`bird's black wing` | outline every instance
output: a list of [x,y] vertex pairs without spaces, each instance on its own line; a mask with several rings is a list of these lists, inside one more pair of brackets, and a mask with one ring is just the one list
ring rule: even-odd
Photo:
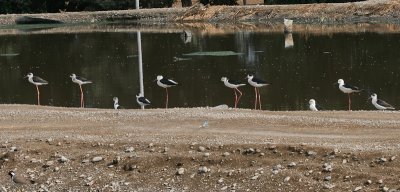
[[178,85],[178,83],[172,80],[166,79],[168,78],[164,78],[160,80],[160,82],[166,85],[172,85],[170,86]]
[[228,83],[235,85],[243,84],[240,82],[240,81],[228,79]]
[[394,109],[394,107],[386,102],[382,100],[378,99],[377,101],[377,105],[378,104],[385,107],[390,109],[390,108]]
[[143,103],[149,105],[151,104],[149,100],[144,97],[139,97],[138,100]]
[[344,84],[343,87],[354,90],[360,90],[361,92],[361,89],[355,86],[348,84]]
[[316,103],[316,107],[319,111],[323,111],[324,109],[324,108],[317,104]]
[[269,84],[265,81],[257,78],[253,78],[252,81],[257,83],[258,84]]
[[32,77],[34,78],[32,78],[34,82],[43,83],[47,83],[45,84],[49,83],[45,80],[39,77],[35,76]]

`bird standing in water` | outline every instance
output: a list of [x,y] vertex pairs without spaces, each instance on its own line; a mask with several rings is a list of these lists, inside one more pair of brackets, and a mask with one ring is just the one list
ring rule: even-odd
[[157,85],[166,89],[166,108],[168,108],[168,88],[170,87],[177,86],[178,84],[178,83],[170,79],[165,78],[161,75],[158,75],[156,80],[154,81],[157,81]]
[[40,105],[40,92],[38,86],[43,85],[47,85],[48,83],[47,81],[39,77],[35,76],[33,76],[33,73],[29,73],[23,78],[28,78],[28,81],[36,86],[37,94],[37,104]]
[[269,85],[266,81],[256,78],[252,75],[247,75],[248,83],[255,88],[255,111],[257,108],[257,101],[259,104],[259,108],[261,111],[261,100],[259,88],[265,86]]
[[[235,96],[234,107],[236,110],[237,106],[237,105],[242,95],[242,93],[238,88],[238,87],[246,85],[238,81],[227,79],[229,78],[223,77],[222,76],[221,81],[224,82],[225,87],[232,88],[234,91]],[[240,94],[238,98],[236,91],[237,92]]]
[[82,85],[86,84],[90,84],[93,82],[91,81],[90,81],[85,78],[74,75],[76,74],[71,74],[70,76],[72,80],[72,82],[77,83],[79,85],[81,93],[81,108],[84,108],[84,96],[83,92]]
[[363,91],[363,90],[358,88],[358,87],[350,85],[351,84],[345,84],[343,79],[338,79],[338,82],[334,84],[337,84],[339,89],[340,90],[344,93],[348,94],[348,109],[350,112],[351,108],[351,99],[350,95],[351,93],[355,93]]

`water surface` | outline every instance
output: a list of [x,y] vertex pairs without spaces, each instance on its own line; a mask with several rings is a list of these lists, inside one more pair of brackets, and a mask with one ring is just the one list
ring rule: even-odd
[[[398,53],[400,49],[400,32],[348,32],[318,33],[296,32],[292,33],[293,45],[285,48],[285,35],[279,31],[251,31],[238,29],[232,32],[205,33],[201,30],[193,30],[191,39],[182,38],[182,29],[152,32],[144,30],[141,35],[143,57],[144,85],[145,96],[153,102],[151,108],[164,107],[165,91],[153,82],[157,75],[163,75],[177,81],[180,85],[169,90],[169,107],[191,107],[214,106],[222,104],[233,106],[234,94],[232,89],[226,88],[220,80],[222,76],[246,82],[245,78],[247,74],[252,74],[271,83],[268,87],[261,89],[263,110],[305,110],[310,97],[316,99],[318,103],[328,109],[344,111],[347,107],[347,95],[342,93],[333,84],[341,77],[347,82],[377,93],[379,97],[396,106],[400,106],[400,57]],[[25,33],[8,33],[0,35],[0,103],[36,104],[35,88],[22,77],[31,72],[49,81],[49,85],[41,87],[41,103],[45,105],[69,107],[79,107],[79,87],[71,82],[68,74],[75,73],[92,80],[93,84],[84,86],[86,106],[93,108],[112,108],[112,99],[115,95],[120,98],[120,104],[128,108],[138,108],[134,97],[139,91],[139,74],[137,51],[137,32],[127,30],[119,30],[117,25],[115,30],[84,32],[33,33],[29,31]],[[241,88],[243,96],[239,104],[239,108],[254,108],[254,89],[248,85]],[[367,93],[353,95],[353,110],[372,110],[371,104],[366,103]],[[222,56],[216,55],[195,55],[190,53],[203,52],[218,52],[229,51],[236,54]]]

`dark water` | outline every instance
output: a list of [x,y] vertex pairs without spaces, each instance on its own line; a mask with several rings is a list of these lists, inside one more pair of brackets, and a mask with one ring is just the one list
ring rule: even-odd
[[[318,103],[328,109],[343,110],[347,109],[347,95],[343,94],[333,84],[340,78],[350,83],[377,93],[379,97],[396,106],[400,106],[400,33],[341,33],[321,34],[293,33],[293,48],[284,48],[285,37],[283,33],[240,32],[214,35],[193,32],[191,41],[185,43],[180,33],[142,33],[143,64],[145,96],[153,102],[151,108],[164,107],[165,90],[159,87],[153,81],[157,75],[164,75],[180,83],[180,86],[169,89],[170,107],[185,107],[214,106],[222,104],[233,106],[234,93],[232,89],[226,88],[220,80],[222,76],[243,81],[247,74],[251,73],[271,83],[269,87],[261,89],[263,109],[272,110],[305,110],[310,97],[316,99]],[[137,32],[94,32],[92,33],[72,33],[0,35],[0,103],[36,104],[35,87],[22,77],[31,72],[49,81],[49,85],[40,87],[42,105],[48,105],[70,107],[79,107],[79,87],[71,82],[68,74],[75,73],[92,80],[93,84],[84,86],[86,106],[93,108],[113,108],[112,97],[119,96],[120,104],[128,108],[138,108],[134,97],[139,91],[139,75],[137,51]],[[240,89],[244,94],[239,104],[240,108],[254,108],[254,89],[248,85]],[[242,54],[230,56],[184,56],[184,54],[200,51],[231,51]],[[367,94],[359,94],[352,97],[354,110],[373,109],[370,103],[366,103]],[[175,61],[174,57],[185,58],[189,60]]]

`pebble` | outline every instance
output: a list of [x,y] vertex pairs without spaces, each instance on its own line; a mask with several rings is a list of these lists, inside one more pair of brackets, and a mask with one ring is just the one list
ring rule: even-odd
[[382,163],[388,162],[387,161],[387,159],[382,157],[383,158],[379,158],[379,162]]
[[333,178],[330,176],[326,176],[324,179],[324,181],[329,181]]
[[383,184],[383,180],[381,178],[379,181],[378,179],[378,184]]
[[328,163],[324,163],[323,168],[323,172],[332,172],[333,169],[332,164]]
[[307,156],[315,156],[318,154],[316,152],[312,151],[307,151],[306,155],[307,153]]
[[216,182],[221,183],[223,183],[224,179],[222,178],[221,178]]
[[64,156],[61,156],[59,160],[61,163],[65,163],[66,162],[70,160]]
[[54,163],[54,161],[47,161],[45,165],[45,167],[49,167],[53,165]]
[[93,162],[98,162],[103,160],[104,159],[100,156],[97,156],[93,158],[92,161]]
[[382,188],[382,191],[385,192],[389,191],[389,188],[385,186],[385,187]]
[[371,180],[368,180],[364,183],[368,185],[372,184],[372,181]]
[[199,146],[198,149],[199,152],[204,152],[205,151],[205,147],[201,146]]
[[201,166],[198,170],[198,171],[200,174],[209,172],[209,169],[205,166]]
[[155,144],[151,143],[148,145],[148,148],[152,148],[154,145]]
[[61,169],[59,167],[55,167],[54,170],[54,172],[57,172]]
[[228,188],[228,186],[225,186],[220,189],[222,190],[227,190]]
[[225,157],[229,156],[231,154],[228,152],[224,152],[223,155]]
[[396,156],[392,156],[390,159],[390,161],[394,161],[396,158]]
[[255,180],[258,179],[259,175],[256,175],[252,177],[251,180]]
[[362,188],[363,187],[359,186],[357,187],[352,191],[355,192],[360,191]]
[[295,167],[296,165],[296,163],[294,162],[292,162],[288,164],[288,167]]
[[185,169],[181,167],[181,168],[178,169],[176,173],[178,175],[183,175],[185,171]]
[[284,180],[284,182],[288,182],[290,179],[290,177],[288,175]]
[[81,163],[89,163],[89,159],[85,159],[81,161],[83,162]]
[[128,153],[134,152],[135,148],[134,150],[134,147],[129,147],[125,149],[125,152]]
[[17,147],[13,146],[9,148],[11,149],[8,151],[13,152],[17,151]]
[[331,189],[335,187],[335,185],[333,184],[327,183],[329,184],[324,184],[323,187],[325,189]]
[[210,153],[204,153],[204,157],[209,157],[210,155]]

